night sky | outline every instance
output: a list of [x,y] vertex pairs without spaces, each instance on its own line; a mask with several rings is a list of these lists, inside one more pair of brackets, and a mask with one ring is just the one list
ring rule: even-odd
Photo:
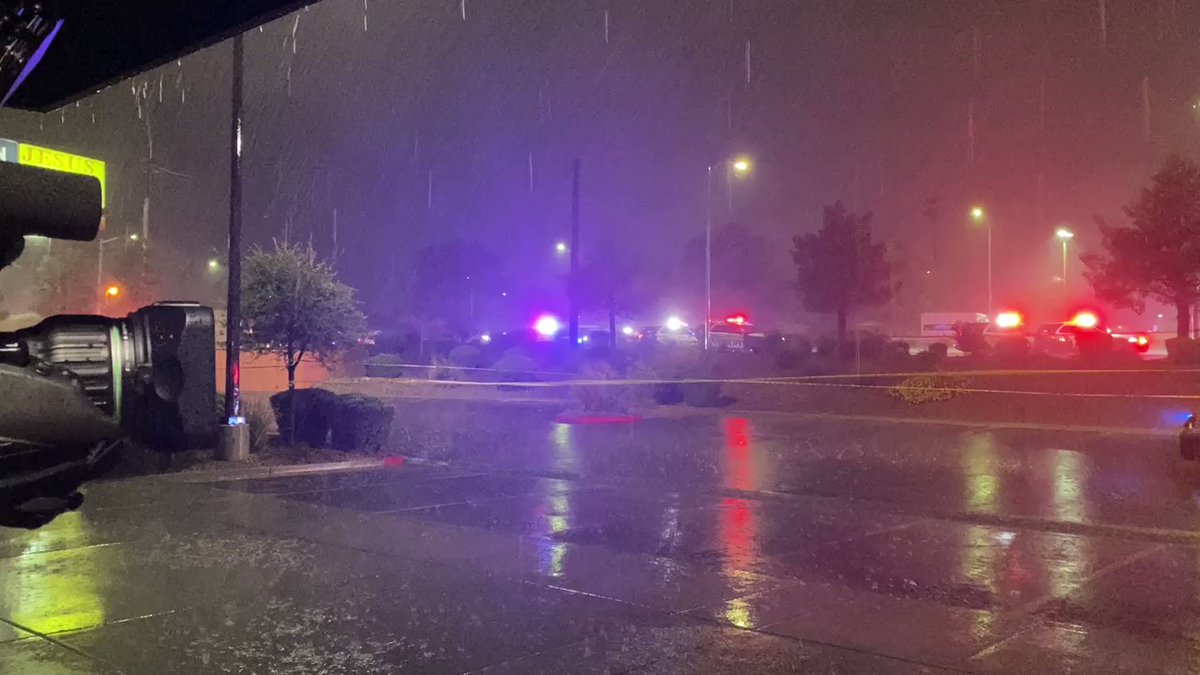
[[[341,278],[359,288],[368,313],[383,315],[404,301],[388,289],[422,246],[456,237],[477,241],[504,259],[514,289],[559,283],[553,243],[568,236],[571,159],[582,159],[584,245],[608,237],[649,272],[669,280],[687,239],[703,231],[705,167],[742,152],[755,158],[753,177],[735,184],[733,214],[717,199],[717,224],[736,219],[778,244],[778,275],[788,276],[790,237],[819,225],[821,206],[842,198],[850,209],[875,211],[875,235],[896,242],[912,284],[928,268],[927,310],[981,309],[984,238],[964,218],[970,204],[983,203],[993,218],[998,299],[1049,305],[1059,253],[1052,230],[1064,222],[1076,229],[1079,250],[1098,243],[1094,215],[1115,219],[1167,153],[1198,154],[1200,133],[1200,5],[1179,0],[927,0],[475,0],[457,1],[328,0],[246,34],[245,222],[251,243],[289,235],[330,254],[334,208],[337,214]],[[227,214],[227,130],[230,47],[226,42],[49,114],[0,112],[0,135],[108,160],[111,228],[139,227],[143,197],[150,195],[152,254],[166,265],[163,296],[192,296],[205,259],[223,246]],[[688,296],[664,281],[662,305],[683,304]],[[791,297],[759,301],[790,314]],[[1076,295],[1085,294],[1074,254]],[[925,215],[932,198],[941,218]]]

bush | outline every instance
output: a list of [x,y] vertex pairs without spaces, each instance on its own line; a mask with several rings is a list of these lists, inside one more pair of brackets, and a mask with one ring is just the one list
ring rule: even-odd
[[499,378],[504,381],[511,382],[529,381],[536,380],[538,365],[532,358],[516,347],[505,352],[492,366],[494,370],[499,371]]
[[890,359],[904,358],[909,356],[910,348],[909,343],[901,341],[888,341],[883,348],[883,355]]
[[407,362],[402,355],[394,353],[384,353],[369,357],[363,361],[365,375],[369,377],[401,377],[405,373],[401,366]]
[[1183,364],[1194,364],[1200,361],[1200,344],[1195,341],[1188,338],[1173,337],[1166,340],[1165,345],[1169,359],[1176,363]]
[[722,396],[723,382],[717,379],[718,373],[715,361],[708,358],[702,358],[700,362],[685,374],[684,379],[703,381],[681,382],[684,403],[693,407],[716,407],[726,402]]
[[825,336],[818,339],[815,346],[815,351],[817,355],[824,357],[829,357],[837,355],[839,348],[838,342],[834,337]]
[[483,353],[479,348],[473,345],[460,345],[453,348],[448,355],[448,360],[452,365],[463,368],[480,368],[483,364]]
[[[572,386],[570,390],[571,397],[582,411],[592,413],[627,414],[636,408],[640,402],[637,387],[630,385],[608,384],[578,384]],[[584,363],[579,372],[580,379],[592,381],[599,380],[612,380],[617,378],[618,374],[608,363],[601,361],[590,361]]]
[[945,359],[948,355],[948,346],[946,343],[938,342],[930,345],[927,350],[931,354],[940,361],[941,359]]
[[[299,442],[314,447],[324,447],[328,436],[337,395],[327,390],[316,388],[278,392],[270,397],[270,402],[280,434],[280,438],[289,445]],[[293,406],[295,411],[293,437],[291,422]]]
[[869,359],[873,360],[878,358],[882,355],[887,339],[882,335],[877,333],[870,332],[858,335],[858,344],[859,356],[864,359]]
[[335,414],[332,420],[332,431],[331,438],[333,447],[342,451],[378,453],[388,441],[395,412],[394,408],[381,399],[362,395],[350,394],[335,397],[334,406]]
[[461,370],[451,362],[449,358],[435,354],[431,359],[431,367],[429,371],[429,379],[437,381],[457,381],[463,379],[463,374]]
[[933,343],[924,351],[920,352],[914,356],[913,361],[916,370],[929,371],[936,370],[947,357],[948,349],[947,345],[943,343]]
[[784,371],[793,370],[805,365],[810,353],[806,353],[790,347],[784,349],[778,353],[775,359],[775,365],[777,370]]
[[888,393],[895,398],[911,405],[920,405],[925,403],[946,401],[956,396],[967,383],[963,378],[939,375],[919,375],[905,379],[898,384],[888,389]]

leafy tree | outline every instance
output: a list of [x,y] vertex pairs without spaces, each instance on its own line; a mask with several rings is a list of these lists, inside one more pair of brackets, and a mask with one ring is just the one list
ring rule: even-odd
[[870,229],[872,214],[868,212],[860,216],[847,211],[839,200],[835,205],[825,207],[822,227],[818,232],[794,236],[792,254],[797,270],[796,291],[807,309],[814,312],[836,314],[839,341],[846,338],[847,316],[855,310],[885,302],[891,297],[890,264],[887,260],[887,244],[872,242]]
[[283,357],[287,369],[289,390],[295,388],[295,370],[307,354],[324,362],[361,335],[365,327],[365,319],[358,307],[352,288],[336,280],[334,269],[318,259],[311,245],[276,242],[273,250],[254,249],[245,261],[242,291],[242,310],[248,328],[245,338],[247,346],[263,353],[274,353]]
[[1200,297],[1200,169],[1193,161],[1172,155],[1152,178],[1151,185],[1143,189],[1137,200],[1123,210],[1132,223],[1128,226],[1112,225],[1097,217],[1102,236],[1103,253],[1089,253],[1080,257],[1086,267],[1085,275],[1099,299],[1142,313],[1147,296],[1175,306],[1177,313],[1177,336],[1186,338],[1190,331],[1190,309]]

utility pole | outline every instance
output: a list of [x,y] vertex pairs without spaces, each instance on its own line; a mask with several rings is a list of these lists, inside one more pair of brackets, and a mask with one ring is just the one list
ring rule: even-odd
[[579,269],[580,223],[580,186],[581,160],[575,158],[573,168],[573,182],[571,211],[570,260],[568,279],[569,339],[572,348],[576,348],[579,343],[578,273]]
[[233,38],[233,57],[231,82],[230,147],[230,159],[227,306],[226,339],[225,418],[222,425],[219,454],[223,460],[240,460],[249,456],[249,432],[240,413],[240,371],[241,315],[240,309],[242,209],[241,176],[243,83],[244,52],[243,37],[241,32]]

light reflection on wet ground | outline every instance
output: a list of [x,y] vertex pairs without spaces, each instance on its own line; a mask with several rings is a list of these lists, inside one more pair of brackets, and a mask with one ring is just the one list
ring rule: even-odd
[[394,440],[400,452],[450,460],[450,467],[408,465],[405,469],[206,484],[150,479],[95,485],[82,512],[67,515],[41,531],[0,533],[0,672],[251,672],[344,673],[433,672],[914,672],[943,668],[972,672],[1191,672],[1200,661],[1199,520],[1194,495],[1200,477],[1175,463],[1169,441],[1081,434],[711,415],[610,427],[560,426],[537,408],[409,404]]

